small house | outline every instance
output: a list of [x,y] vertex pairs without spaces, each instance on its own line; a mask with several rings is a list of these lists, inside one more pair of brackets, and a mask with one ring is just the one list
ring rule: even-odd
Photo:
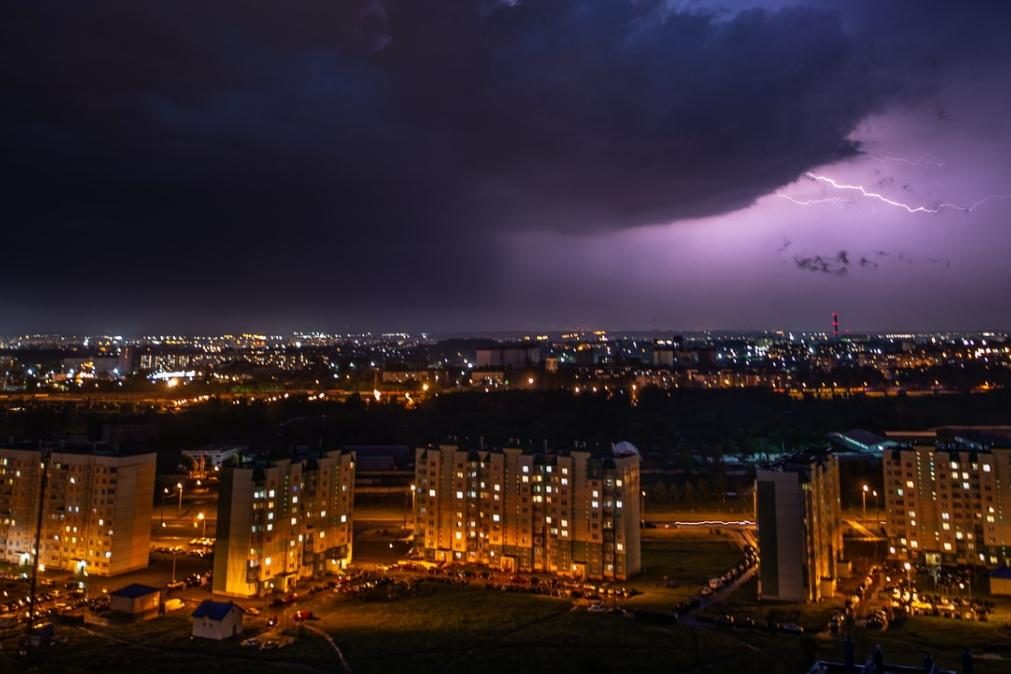
[[138,616],[158,612],[161,594],[159,589],[140,584],[134,583],[112,592],[109,597],[110,601],[109,608],[115,612],[131,616]]
[[210,600],[204,600],[192,614],[193,625],[191,634],[195,637],[217,640],[222,640],[241,635],[242,631],[243,610],[233,602],[217,602]]

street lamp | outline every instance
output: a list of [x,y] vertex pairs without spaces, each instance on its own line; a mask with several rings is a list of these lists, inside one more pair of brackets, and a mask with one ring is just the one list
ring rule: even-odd
[[200,512],[197,516],[198,521],[202,522],[202,537],[206,539],[206,527],[207,523],[204,512]]
[[182,482],[177,482],[176,487],[178,491],[178,512],[181,513],[182,508],[183,490],[183,486]]
[[867,484],[862,484],[862,493],[863,519],[866,520],[866,503],[868,492],[871,490]]
[[[411,508],[411,514],[412,520],[415,520],[415,526],[416,524],[416,517],[415,513],[416,501],[416,493],[417,487],[413,482],[410,486]],[[405,512],[405,521],[404,528],[406,529],[407,514]]]
[[163,529],[166,525],[164,519],[166,499],[169,493],[168,487],[163,488],[162,500],[162,504],[160,518],[160,524]]

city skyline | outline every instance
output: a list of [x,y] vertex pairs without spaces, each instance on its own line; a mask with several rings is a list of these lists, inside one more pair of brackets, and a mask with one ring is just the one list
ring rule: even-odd
[[602,0],[430,2],[343,0],[291,8],[224,3],[213,8],[156,8],[114,3],[84,9],[49,5],[5,9],[4,78],[10,103],[1,114],[4,149],[0,172],[8,186],[8,291],[0,297],[0,332],[202,333],[241,328],[277,332],[300,324],[321,329],[456,331],[571,326],[651,326],[678,330],[754,328],[818,329],[837,310],[854,330],[994,329],[1010,307],[1002,253],[1011,243],[1005,223],[1011,206],[1006,44],[1001,37],[1011,9],[998,3],[847,2],[823,0],[667,3]]

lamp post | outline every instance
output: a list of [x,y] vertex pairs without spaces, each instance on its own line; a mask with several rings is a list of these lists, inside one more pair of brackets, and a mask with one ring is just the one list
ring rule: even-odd
[[866,502],[868,493],[870,490],[869,486],[866,483],[862,485],[862,503],[863,519],[866,520]]
[[206,539],[206,528],[207,522],[204,512],[199,512],[197,518],[202,524],[202,537]]
[[181,515],[182,508],[183,490],[183,486],[182,482],[177,482],[176,487],[178,491],[178,511]]
[[169,493],[168,487],[163,488],[161,509],[160,518],[160,525],[163,529],[166,526],[164,517],[165,511],[166,499]]
[[[416,527],[416,517],[415,513],[416,501],[416,492],[417,486],[413,482],[410,486],[411,512],[412,523],[413,521],[412,530]],[[406,530],[407,520],[407,514],[405,511],[405,518],[404,527]]]

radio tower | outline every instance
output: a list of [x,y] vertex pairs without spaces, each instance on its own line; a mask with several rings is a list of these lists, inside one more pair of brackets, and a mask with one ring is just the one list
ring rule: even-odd
[[838,339],[839,335],[839,320],[837,312],[832,312],[832,322],[833,334],[834,338]]

